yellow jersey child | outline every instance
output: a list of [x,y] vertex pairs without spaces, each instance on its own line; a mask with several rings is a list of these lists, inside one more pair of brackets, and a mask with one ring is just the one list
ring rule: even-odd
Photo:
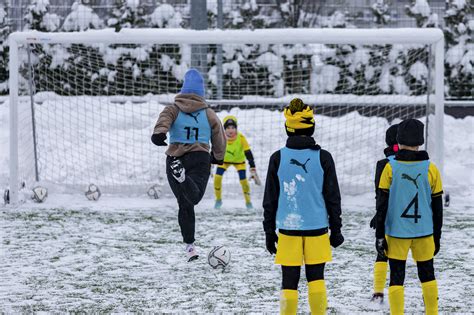
[[381,174],[379,186],[381,192],[377,201],[376,244],[376,249],[381,256],[387,256],[389,260],[390,272],[389,301],[391,314],[404,314],[404,285],[406,260],[410,249],[417,266],[418,274],[421,284],[426,315],[438,314],[438,289],[434,271],[434,256],[439,252],[443,216],[442,189],[441,175],[436,166],[430,161],[427,151],[419,151],[419,147],[424,143],[424,124],[416,119],[407,119],[399,124],[397,132],[397,139],[400,151],[396,153],[395,158],[386,164]]
[[214,179],[215,203],[215,209],[220,209],[222,206],[222,181],[224,173],[230,166],[234,166],[238,172],[239,178],[246,204],[247,209],[252,209],[253,207],[250,197],[250,186],[246,174],[246,158],[248,161],[250,168],[251,177],[254,178],[256,183],[259,184],[259,180],[256,171],[254,158],[246,137],[237,130],[237,117],[229,115],[224,118],[223,123],[227,140],[227,145],[223,165],[218,165]]

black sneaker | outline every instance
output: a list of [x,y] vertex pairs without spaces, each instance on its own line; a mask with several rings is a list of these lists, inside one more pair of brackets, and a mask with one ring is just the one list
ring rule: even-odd
[[171,171],[173,176],[179,183],[183,183],[185,180],[185,171],[184,166],[183,166],[181,161],[177,158],[174,158],[174,159],[170,164]]
[[383,304],[384,296],[384,294],[382,293],[373,293],[373,295],[371,299],[371,303],[372,302],[380,304]]

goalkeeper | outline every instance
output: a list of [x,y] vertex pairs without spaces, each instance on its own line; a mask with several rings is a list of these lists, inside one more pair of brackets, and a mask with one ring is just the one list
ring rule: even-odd
[[245,160],[247,159],[249,164],[251,177],[257,185],[260,185],[260,181],[257,175],[255,165],[254,158],[246,137],[237,130],[237,120],[235,116],[226,116],[223,121],[225,132],[227,139],[227,145],[224,160],[224,164],[218,165],[214,179],[215,203],[215,208],[219,210],[222,206],[222,181],[224,173],[230,166],[234,166],[238,172],[239,178],[246,204],[247,209],[252,209],[253,207],[250,197],[250,187],[246,175],[246,164]]

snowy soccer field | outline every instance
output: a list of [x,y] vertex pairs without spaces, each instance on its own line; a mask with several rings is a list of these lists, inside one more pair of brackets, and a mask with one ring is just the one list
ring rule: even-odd
[[[0,311],[7,313],[39,311],[60,312],[134,312],[141,311],[218,313],[222,312],[263,313],[277,313],[281,272],[265,249],[261,225],[262,209],[246,210],[241,199],[225,200],[224,209],[214,211],[210,198],[197,207],[197,244],[201,255],[206,253],[215,245],[225,244],[232,252],[231,264],[225,271],[213,270],[202,255],[194,264],[185,262],[177,220],[175,201],[170,198],[157,201],[148,200],[121,199],[105,196],[92,206],[69,196],[58,196],[50,198],[48,207],[30,204],[14,211],[3,208],[0,213],[0,223],[2,227],[2,253],[0,297]],[[346,241],[341,247],[333,251],[333,262],[328,264],[326,274],[330,312],[348,314],[364,312],[388,313],[388,304],[381,306],[371,305],[372,268],[375,255],[373,231],[369,228],[368,223],[373,213],[373,200],[371,194],[345,198],[343,210],[343,231]],[[472,197],[453,196],[452,205],[446,209],[441,251],[434,260],[440,293],[440,311],[444,313],[469,313],[474,309],[472,279],[474,273],[472,243],[474,235]],[[409,259],[406,278],[406,312],[411,313],[423,313],[421,290],[413,261]],[[306,280],[301,279],[299,311],[308,312]],[[59,206],[67,202],[71,206]]]
[[[0,312],[6,313],[39,311],[58,312],[137,312],[141,311],[218,313],[222,312],[261,313],[277,313],[281,276],[279,267],[274,265],[272,257],[265,250],[262,226],[261,193],[254,196],[255,211],[246,210],[239,194],[241,188],[229,189],[226,182],[223,193],[233,191],[224,200],[224,208],[219,211],[213,209],[212,188],[211,183],[203,201],[197,208],[197,244],[201,257],[195,264],[185,262],[177,218],[177,206],[170,194],[156,201],[144,197],[127,199],[105,194],[97,203],[88,202],[81,194],[63,195],[52,193],[45,204],[35,204],[29,201],[17,208],[0,206]],[[445,187],[451,194],[451,206],[445,209],[442,248],[435,260],[435,267],[440,293],[440,311],[444,313],[470,313],[474,309],[472,280],[474,275],[474,232],[473,163],[471,158],[474,154],[473,132],[474,120],[471,116],[460,120],[445,115]],[[372,291],[372,269],[375,258],[374,233],[369,227],[375,204],[372,192],[355,196],[343,195],[343,231],[346,241],[341,247],[333,251],[333,261],[325,268],[330,312],[346,314],[363,313],[388,313],[388,302],[381,307],[369,304]],[[423,313],[423,304],[415,264],[409,259],[406,280],[406,312],[411,313]],[[4,187],[8,178],[8,106],[0,104],[0,184]],[[226,245],[232,252],[231,265],[224,272],[211,269],[206,260],[206,253],[215,245]],[[383,136],[387,121],[379,118],[364,118],[351,113],[338,119],[343,122],[352,121],[355,126],[363,126],[371,121]],[[142,132],[148,136],[139,139],[148,143],[149,127],[156,120],[156,113],[143,115]],[[303,276],[300,282],[300,311],[308,312],[306,282]],[[320,116],[320,124],[334,125],[335,120]],[[276,137],[271,145],[283,145],[284,138]],[[373,163],[365,161],[363,173],[373,168]],[[243,125],[244,131],[253,132],[250,125]],[[345,171],[343,167],[338,174],[342,179]],[[270,152],[273,148],[264,147],[261,151]],[[249,137],[255,146],[258,138]],[[366,178],[368,184],[372,186],[372,178]],[[366,138],[357,149],[363,149]],[[333,143],[330,137],[325,143]],[[349,128],[343,132],[353,132]],[[260,168],[263,178],[264,169]]]

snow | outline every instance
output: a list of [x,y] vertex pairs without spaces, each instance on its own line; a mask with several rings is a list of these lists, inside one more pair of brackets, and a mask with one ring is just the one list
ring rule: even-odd
[[140,0],[126,0],[127,6],[129,8],[133,11],[136,12],[138,9],[140,4]]
[[458,10],[463,10],[466,5],[466,0],[454,0],[450,1],[450,3],[457,7]]
[[31,6],[33,12],[34,12],[37,14],[41,14],[47,11],[48,9],[49,4],[50,6],[49,0],[34,0]]
[[424,17],[429,17],[431,13],[431,10],[427,0],[416,0],[414,5],[411,8],[412,13],[417,14],[419,14]]
[[93,12],[92,8],[88,7],[77,2],[75,2],[71,8],[72,12],[66,17],[62,27],[66,31],[84,31],[90,28],[94,28],[96,29],[101,28],[103,24],[102,21],[97,14]]
[[468,21],[468,26],[471,31],[474,31],[474,19],[472,19]]
[[339,11],[335,11],[333,15],[330,17],[329,24],[326,26],[331,27],[345,27],[346,23],[346,21],[345,14]]
[[272,75],[281,76],[284,69],[283,60],[282,58],[270,52],[266,52],[266,53],[260,55],[256,60],[256,64],[260,66],[266,67],[271,74],[272,72]]
[[59,29],[61,21],[60,17],[58,15],[49,13],[45,13],[43,17],[42,24],[42,25],[47,31],[51,32],[56,31]]
[[342,70],[338,67],[333,65],[323,65],[320,71],[314,71],[311,76],[311,93],[316,94],[329,92],[333,92],[337,86],[340,77],[339,72]]
[[474,67],[474,49],[473,51],[474,45],[470,44],[471,48],[467,50],[465,54],[462,58],[460,62],[460,63],[462,66],[463,67],[461,71],[466,74],[474,74],[473,65]]
[[[184,261],[184,247],[180,242],[175,202],[170,195],[161,200],[113,198],[105,195],[97,202],[89,202],[82,196],[51,196],[45,205],[28,204],[18,209],[0,208],[2,246],[0,271],[3,281],[0,287],[0,310],[5,313],[34,312],[60,313],[69,311],[89,313],[161,312],[210,313],[278,313],[281,276],[280,267],[273,264],[273,258],[265,250],[264,234],[261,227],[262,208],[252,211],[245,210],[242,198],[225,198],[223,209],[214,211],[209,195],[196,207],[197,237],[197,250],[201,257],[192,265]],[[333,261],[327,264],[325,275],[328,293],[328,313],[349,314],[373,314],[388,313],[388,301],[381,306],[372,305],[369,301],[372,291],[372,270],[375,257],[373,230],[368,227],[373,213],[373,195],[343,199],[343,233],[346,240],[342,246],[333,250]],[[450,208],[446,209],[441,251],[435,258],[435,267],[439,290],[440,313],[469,313],[474,307],[472,286],[468,286],[473,269],[472,239],[465,236],[473,233],[471,222],[474,211],[468,200],[453,198]],[[407,262],[405,286],[405,312],[410,313],[423,313],[422,295],[415,264],[410,258]],[[224,271],[212,269],[206,262],[206,255],[215,245],[226,245],[232,256],[229,267]],[[309,313],[307,285],[303,271],[300,283],[299,311]],[[258,206],[261,200],[254,200],[254,204]]]
[[181,14],[174,9],[172,5],[164,3],[158,6],[149,17],[152,26],[157,26],[160,28],[166,27],[173,28],[178,28],[181,26],[182,20]]
[[414,77],[417,80],[423,80],[428,78],[428,69],[426,65],[420,61],[416,61],[410,68],[409,71],[410,75]]
[[463,56],[465,49],[465,45],[464,43],[460,43],[458,44],[453,46],[447,50],[445,58],[445,62],[451,66],[455,66],[459,64]]
[[[224,182],[224,207],[220,210],[213,210],[212,183],[208,188],[204,200],[196,207],[197,249],[201,257],[194,265],[184,261],[184,251],[178,226],[176,202],[166,187],[161,200],[151,200],[143,193],[136,197],[124,197],[105,193],[98,202],[88,202],[82,193],[66,194],[51,192],[45,204],[35,204],[29,201],[16,208],[0,205],[0,251],[2,282],[0,286],[0,311],[4,313],[35,312],[61,313],[71,311],[88,313],[165,312],[220,313],[277,313],[281,273],[266,250],[262,227],[261,188],[252,185],[254,211],[246,210],[237,180],[235,184]],[[375,205],[372,187],[373,160],[382,157],[384,133],[389,123],[384,119],[351,113],[342,117],[327,117],[316,114],[316,140],[333,153],[338,167],[344,164],[336,155],[343,147],[355,161],[369,185],[370,192],[353,196],[343,194],[343,233],[346,240],[342,246],[333,250],[333,261],[327,264],[325,276],[328,292],[328,312],[346,314],[367,313],[378,314],[388,312],[388,302],[380,306],[368,303],[372,292],[372,270],[376,255],[374,248],[374,232],[368,227]],[[451,194],[451,206],[445,209],[441,250],[434,262],[440,293],[440,313],[469,313],[474,307],[472,286],[466,285],[474,271],[472,245],[474,202],[472,191],[474,182],[472,157],[474,153],[474,117],[458,119],[445,115],[445,190]],[[147,103],[141,105],[128,102],[116,105],[103,99],[94,100],[99,104],[92,114],[83,116],[93,120],[102,110],[113,111],[108,120],[94,121],[103,138],[118,133],[123,143],[142,147],[149,143],[149,133],[162,107],[155,96],[143,97]],[[285,142],[283,127],[276,130],[272,126],[282,126],[282,113],[261,109],[251,110],[231,109],[254,151],[269,154]],[[409,258],[407,265],[405,296],[406,313],[423,313],[423,305],[415,263]],[[8,100],[0,97],[0,188],[5,187],[8,179]],[[213,270],[206,262],[206,254],[216,245],[225,245],[233,253],[230,265],[226,271]],[[309,312],[306,281],[302,272],[299,306],[301,312]],[[45,106],[54,99],[59,103],[65,98],[51,93],[41,93],[34,98]],[[145,154],[161,171],[163,151],[156,155]],[[89,142],[97,138],[96,129],[90,129],[83,135],[82,142]],[[266,160],[256,160],[260,176],[264,180]],[[143,129],[147,139],[138,139],[130,136]],[[343,166],[337,173],[342,178],[350,169]],[[363,134],[368,140],[361,143],[353,134]],[[120,154],[127,160],[126,146],[120,146]],[[85,104],[95,99],[85,97],[76,104]],[[55,123],[49,126],[53,136],[58,130]],[[362,154],[369,146],[375,149],[367,156]],[[339,138],[348,140],[340,145],[333,140]],[[55,142],[47,147],[50,151],[61,142]],[[225,178],[238,179],[229,172]],[[220,118],[230,112],[219,112]],[[133,117],[133,124],[124,113]],[[329,133],[321,133],[327,127]]]
[[5,19],[6,19],[7,14],[3,6],[0,6],[0,25],[2,25],[3,24]]

